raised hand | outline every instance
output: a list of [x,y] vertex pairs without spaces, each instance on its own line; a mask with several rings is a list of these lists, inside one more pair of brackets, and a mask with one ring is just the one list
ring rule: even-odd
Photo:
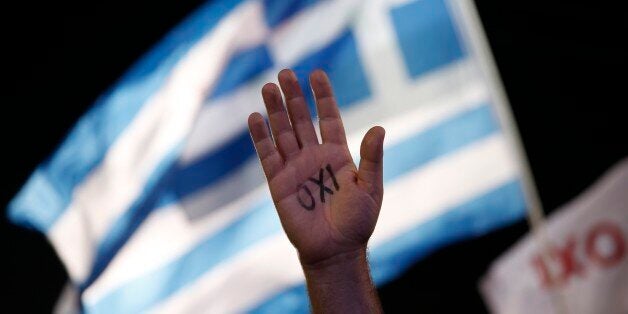
[[[301,262],[305,267],[320,264],[340,256],[354,252],[365,252],[367,242],[375,227],[381,206],[383,194],[383,171],[382,167],[384,128],[374,127],[367,132],[362,141],[360,153],[361,157],[359,168],[355,166],[347,146],[345,132],[329,80],[323,71],[315,71],[310,76],[310,83],[315,97],[322,142],[319,143],[303,94],[294,73],[289,70],[282,70],[278,75],[281,91],[277,85],[269,83],[263,87],[262,94],[268,115],[271,132],[260,112],[251,114],[248,121],[250,132],[263,167],[274,203],[287,236],[298,251]],[[286,107],[282,99],[281,90],[286,101]]]

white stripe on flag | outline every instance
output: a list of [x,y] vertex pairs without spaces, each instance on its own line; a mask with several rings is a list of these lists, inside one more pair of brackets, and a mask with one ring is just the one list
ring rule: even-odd
[[[430,163],[426,166],[409,173],[388,185],[378,225],[370,242],[370,248],[394,240],[395,236],[440,214],[455,205],[462,204],[476,196],[491,190],[517,177],[517,168],[508,150],[508,146],[501,134],[496,134]],[[303,276],[295,251],[282,232],[262,241],[206,273],[192,284],[187,286],[165,301],[153,307],[157,312],[168,313],[194,313],[200,311],[211,313],[226,313],[241,312],[290,287],[303,281]],[[408,204],[417,204],[415,208],[409,211]],[[442,193],[434,193],[434,191],[447,191]],[[421,200],[419,205],[415,200]]]
[[307,55],[323,47],[336,38],[337,38],[353,19],[356,11],[359,7],[361,0],[338,0],[336,1],[321,1],[310,8],[306,10],[301,11],[277,28],[272,34],[269,40],[269,48],[276,63],[282,66],[288,66],[294,64]]
[[109,151],[103,161],[74,192],[72,201],[67,210],[50,230],[48,236],[65,264],[71,279],[76,283],[81,283],[89,274],[96,248],[103,236],[114,222],[142,191],[147,180],[161,160],[184,139],[207,92],[215,82],[223,66],[235,48],[232,41],[236,34],[249,27],[259,27],[248,23],[258,20],[263,13],[261,5],[257,2],[248,2],[235,9],[231,14],[223,19],[210,34],[206,35],[196,46],[192,48],[176,67],[166,85],[150,98]]

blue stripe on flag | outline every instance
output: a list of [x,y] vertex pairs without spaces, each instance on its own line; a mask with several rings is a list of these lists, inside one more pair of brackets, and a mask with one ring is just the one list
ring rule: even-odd
[[480,236],[493,229],[515,222],[524,216],[526,208],[521,185],[518,179],[514,179],[499,187],[462,205],[446,211],[425,225],[418,226],[404,233],[393,241],[376,247],[370,257],[370,262],[373,267],[372,276],[377,284],[382,284],[398,276],[415,261],[426,256],[438,248],[466,238],[472,238]]
[[498,130],[493,116],[490,105],[484,105],[466,111],[436,126],[414,136],[400,145],[396,145],[387,149],[385,153],[385,164],[384,181],[388,181],[400,176],[416,167],[461,147],[465,144],[470,143]]
[[444,0],[423,0],[421,1],[413,1],[391,10],[391,16],[405,63],[411,77],[415,78],[425,73],[463,57],[463,52]]
[[70,203],[75,186],[82,182],[86,177],[103,159],[109,149],[144,104],[164,83],[177,63],[194,44],[207,33],[242,0],[220,0],[208,2],[182,23],[171,31],[163,40],[128,71],[112,89],[99,98],[93,106],[78,122],[54,154],[37,168],[19,193],[9,204],[9,217],[12,222],[44,232],[48,230],[67,208]]
[[319,1],[317,0],[263,0],[264,7],[265,11],[265,18],[267,23],[270,27],[274,27],[278,25],[295,14],[297,12]]
[[[241,133],[234,139],[221,148],[206,156],[190,165],[184,167],[178,168],[173,181],[173,187],[178,199],[182,199],[191,194],[205,187],[215,183],[240,167],[248,160],[255,155],[255,150],[248,131]],[[167,204],[160,204],[157,206],[162,206]]]
[[[415,262],[441,247],[465,238],[476,237],[496,228],[513,222],[521,218],[525,212],[525,202],[520,184],[515,180],[502,185],[472,200],[447,210],[442,214],[405,232],[381,245],[370,249],[369,258],[373,279],[378,286],[384,284],[398,276]],[[309,313],[309,302],[305,285],[300,284],[285,290],[252,309],[250,313]]]
[[269,52],[265,45],[261,45],[239,52],[233,56],[226,67],[211,94],[210,98],[217,98],[226,94],[232,91],[250,79],[258,75],[264,71],[271,68],[274,65]]
[[367,98],[371,94],[369,84],[361,64],[354,35],[349,29],[334,41],[323,49],[312,54],[306,57],[293,66],[293,69],[297,75],[310,109],[311,115],[315,116],[315,109],[312,92],[308,82],[309,74],[316,69],[321,69],[327,72],[333,86],[338,104],[341,109],[347,107]]
[[[87,305],[88,311],[103,312],[115,312],[122,309],[132,312],[145,310],[193,281],[202,274],[241,251],[256,243],[263,238],[279,232],[281,228],[272,203],[269,199],[251,209],[248,213],[231,225],[201,242],[193,249],[178,259],[155,271],[134,280],[105,296],[97,304]],[[436,158],[447,154],[498,131],[498,127],[493,119],[490,105],[482,105],[459,114],[421,133],[415,135],[386,150],[384,166],[386,170],[385,181],[393,180],[410,170],[419,167]]]

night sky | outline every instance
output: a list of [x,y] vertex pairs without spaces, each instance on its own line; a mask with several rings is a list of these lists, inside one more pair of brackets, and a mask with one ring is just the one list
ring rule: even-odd
[[[599,2],[582,2],[565,5],[523,2],[477,0],[476,2],[516,117],[545,208],[549,211],[574,198],[628,152],[626,105],[626,50],[621,45],[625,40],[628,18],[624,11]],[[116,1],[86,1],[80,4],[22,1],[2,8],[3,50],[9,54],[3,58],[2,127],[3,150],[1,200],[4,208],[37,165],[51,154],[72,126],[102,92],[113,84],[120,75],[170,29],[203,2],[194,0],[162,1]],[[405,275],[380,289],[384,309],[390,313],[400,310],[429,313],[482,312],[486,310],[477,290],[477,283],[492,261],[527,231],[527,224],[523,221],[476,239],[471,239],[442,249],[412,267]],[[18,309],[23,312],[49,312],[68,277],[53,250],[42,235],[10,225],[2,214],[0,229],[3,292],[0,306]]]

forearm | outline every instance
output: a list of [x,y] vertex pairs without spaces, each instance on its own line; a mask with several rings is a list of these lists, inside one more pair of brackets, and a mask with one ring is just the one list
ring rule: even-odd
[[305,275],[313,313],[383,313],[377,293],[370,276],[366,253],[366,248],[339,255],[313,265],[302,264]]

